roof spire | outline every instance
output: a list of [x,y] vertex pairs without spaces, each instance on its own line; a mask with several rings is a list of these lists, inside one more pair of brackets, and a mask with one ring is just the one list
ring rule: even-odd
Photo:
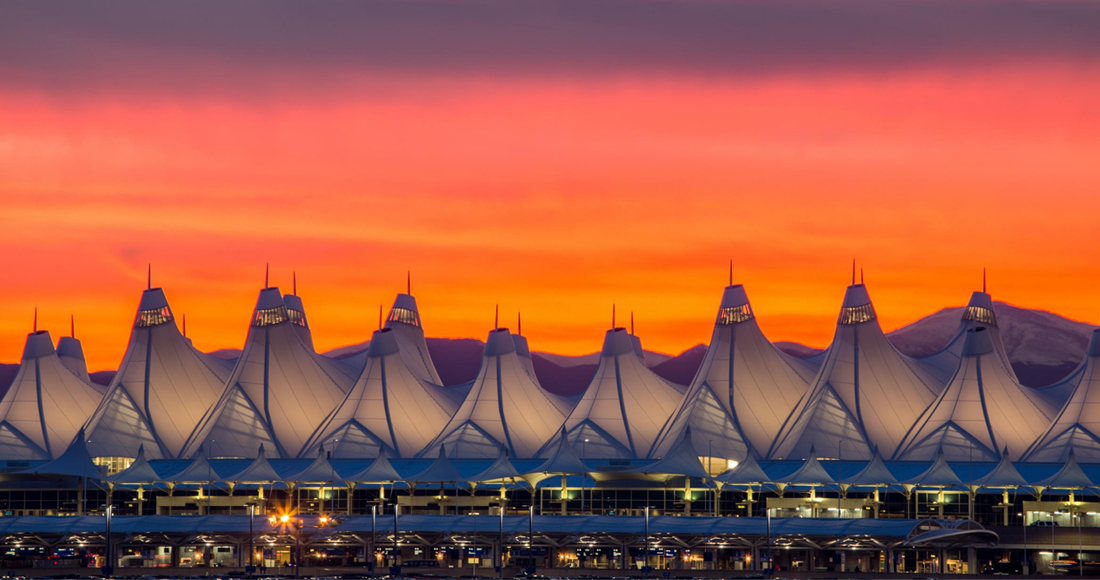
[[861,285],[864,284],[864,278],[863,269],[861,266],[860,271],[860,283]]
[[36,305],[34,309],[33,328],[32,326],[33,332],[37,332],[37,313],[38,309]]
[[147,263],[147,289],[151,289],[151,263]]
[[986,269],[983,265],[982,291],[984,293],[986,293]]
[[616,326],[615,321],[616,323],[615,316],[615,311],[616,307],[614,303],[613,305],[612,314],[612,330],[614,330]]
[[855,284],[856,261],[853,257],[852,264],[852,280],[851,284],[855,286]]
[[729,262],[729,286],[733,286],[733,272],[732,259],[730,259]]
[[499,304],[496,304],[495,307],[494,328],[495,329],[499,329]]
[[269,263],[265,263],[265,281],[264,285],[265,289],[270,287],[269,280]]
[[75,338],[75,318],[74,314],[71,313],[70,322],[71,327],[70,329],[72,338]]
[[296,285],[296,271],[292,271],[292,294],[296,296],[297,296]]
[[630,316],[630,334],[634,336],[634,315],[633,311],[631,311]]
[[186,338],[187,334],[186,325],[186,313],[183,313],[182,318],[182,335]]
[[517,311],[517,335],[522,336],[521,314],[521,312]]
[[378,326],[378,330],[382,330],[383,326],[383,306],[381,303],[379,306]]
[[407,270],[407,290],[406,294],[411,295],[411,270]]

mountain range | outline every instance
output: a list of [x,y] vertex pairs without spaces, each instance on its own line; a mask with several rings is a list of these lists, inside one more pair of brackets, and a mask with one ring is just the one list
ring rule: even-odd
[[[1046,311],[1024,308],[1001,302],[994,302],[994,308],[1008,355],[1014,369],[1023,384],[1034,387],[1049,385],[1068,375],[1081,361],[1093,327]],[[888,338],[902,353],[912,356],[923,356],[941,349],[957,330],[963,307],[952,307],[943,309],[889,333]],[[583,392],[594,373],[599,359],[598,353],[573,356],[535,351],[533,355],[535,372],[544,387],[560,395],[573,396]],[[427,338],[428,350],[445,385],[457,385],[473,380],[478,374],[484,343],[476,339]],[[646,364],[659,376],[678,384],[689,384],[705,355],[706,345],[698,344],[674,356],[651,351],[645,351]],[[797,343],[780,341],[775,345],[790,355],[802,358],[818,354],[820,350]],[[338,348],[324,353],[335,358],[343,358],[362,352],[370,343],[366,342]],[[18,364],[0,364],[0,384],[5,392],[18,369]],[[108,385],[115,371],[100,371],[92,374],[93,381]],[[240,354],[236,349],[223,349],[211,354],[231,360]]]

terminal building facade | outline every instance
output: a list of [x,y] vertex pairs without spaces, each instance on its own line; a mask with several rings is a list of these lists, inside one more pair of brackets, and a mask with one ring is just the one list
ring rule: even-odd
[[[470,384],[443,387],[429,355],[419,308],[410,291],[400,295],[364,353],[337,359],[316,353],[302,298],[268,286],[260,292],[240,357],[229,362],[198,351],[179,328],[163,290],[149,287],[141,297],[126,355],[106,389],[90,382],[75,335],[55,345],[45,330],[29,334],[17,378],[0,402],[0,514],[0,545],[9,567],[67,566],[76,562],[136,566],[342,565],[538,566],[625,569],[759,570],[764,569],[942,573],[946,572],[1100,570],[1100,503],[1094,499],[1100,468],[1099,330],[1095,333],[1078,369],[1058,384],[1037,390],[1020,384],[1007,360],[991,298],[983,291],[973,293],[953,338],[933,355],[914,359],[895,350],[879,326],[869,291],[854,277],[843,298],[832,343],[823,353],[803,360],[781,352],[761,332],[744,288],[731,282],[722,294],[710,345],[691,385],[673,385],[646,368],[638,336],[614,325],[606,334],[597,370],[586,392],[573,399],[554,395],[538,380],[526,338],[498,325],[489,332],[480,371]],[[108,536],[103,525],[109,507],[120,531]]]

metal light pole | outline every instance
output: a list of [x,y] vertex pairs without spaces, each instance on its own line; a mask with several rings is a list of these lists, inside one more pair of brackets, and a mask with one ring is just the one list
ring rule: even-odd
[[102,569],[104,576],[109,576],[113,574],[112,557],[111,530],[113,511],[113,506],[109,504],[105,508],[106,519],[105,542],[105,563]]
[[766,532],[767,536],[766,543],[766,549],[768,566],[768,570],[771,570],[771,560],[772,556],[771,551],[772,540],[771,533],[771,518],[770,509],[766,509]]
[[369,569],[373,570],[375,562],[375,550],[376,534],[377,504],[372,504],[371,509],[371,539],[369,544],[368,565]]
[[302,564],[301,541],[301,536],[303,524],[301,519],[291,523],[296,532],[295,535],[295,578],[300,578],[300,569]]
[[498,548],[498,578],[503,579],[503,548],[504,536],[503,532],[504,514],[503,504],[499,512],[499,525]]
[[249,509],[249,544],[248,567],[247,574],[253,574],[255,569],[254,560],[254,516],[256,504],[254,503],[248,503],[247,505]]
[[[587,482],[587,473],[582,473],[581,503],[581,515],[585,515],[585,494]],[[586,438],[582,443],[582,451],[581,458],[583,464],[585,457],[586,443],[590,440]]]
[[649,572],[648,558],[649,554],[649,515],[650,509],[648,505],[644,509],[644,514],[645,518],[644,523],[644,543],[643,566],[643,572],[645,577],[648,578]]
[[394,508],[393,521],[393,548],[394,554],[393,567],[396,568],[399,566],[399,552],[398,529],[398,506],[395,502]]
[[843,439],[838,441],[838,501],[837,518],[840,519],[842,511],[843,484],[840,483],[842,468],[842,461]]

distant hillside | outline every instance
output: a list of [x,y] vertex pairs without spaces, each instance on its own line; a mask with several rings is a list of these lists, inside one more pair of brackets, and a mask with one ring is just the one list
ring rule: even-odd
[[689,385],[692,381],[705,356],[707,348],[705,344],[698,344],[686,350],[678,355],[651,367],[654,373],[669,381],[682,385]]
[[[994,302],[994,309],[1006,351],[1014,370],[1023,384],[1036,387],[1052,384],[1068,375],[1081,361],[1094,326],[1071,320],[1047,311],[1028,309],[1002,302]],[[888,334],[890,340],[900,351],[911,356],[922,356],[935,352],[944,346],[957,330],[963,307],[945,308]]]

